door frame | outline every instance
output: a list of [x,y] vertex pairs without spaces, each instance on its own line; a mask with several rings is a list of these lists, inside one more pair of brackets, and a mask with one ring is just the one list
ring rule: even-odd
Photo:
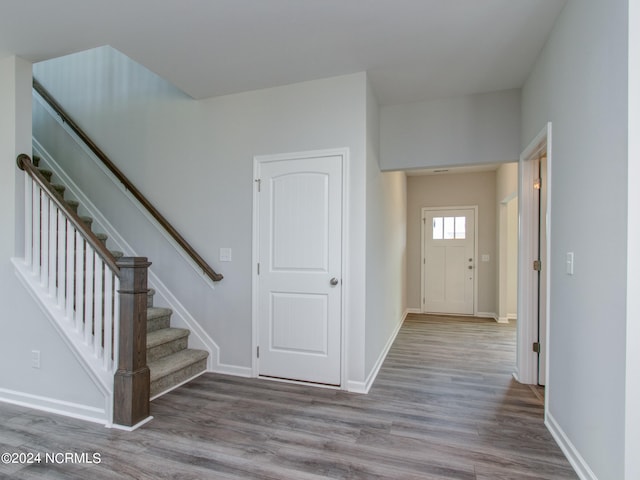
[[[345,390],[347,384],[348,358],[346,350],[348,326],[349,280],[348,276],[349,242],[349,222],[348,211],[349,201],[348,190],[349,180],[348,176],[349,166],[349,148],[335,148],[309,151],[262,155],[256,155],[253,159],[253,175],[252,179],[253,203],[252,238],[252,333],[251,360],[252,377],[259,378],[257,351],[259,334],[259,279],[257,268],[259,261],[259,247],[260,233],[259,229],[260,215],[259,206],[260,166],[265,163],[290,160],[300,160],[312,158],[341,156],[342,160],[342,203],[341,207],[342,223],[342,234],[341,245],[342,249],[341,264],[342,273],[340,286],[341,290],[340,365],[340,388]],[[283,382],[308,384],[324,388],[339,388],[332,386],[293,380],[278,380]]]
[[[533,183],[537,176],[535,169],[535,162],[543,153],[547,156],[546,171],[547,218],[550,218],[552,203],[551,187],[552,183],[552,125],[550,121],[522,152],[519,161],[519,226],[518,285],[517,358],[514,378],[523,384],[538,384],[538,357],[531,347],[538,338],[537,296],[534,292],[537,282],[537,275],[533,269],[533,261],[537,259],[536,249],[538,245],[534,223],[538,221],[534,214],[536,210],[536,201],[533,191]],[[546,314],[546,337],[543,346],[546,357],[545,375],[547,386],[549,382],[550,304],[550,243],[551,223],[547,222],[546,237],[539,240],[546,243],[546,258],[541,266],[542,272],[546,279],[546,302],[544,306]],[[548,402],[548,391],[545,397],[545,403]]]
[[474,270],[473,303],[473,316],[477,315],[478,311],[478,266],[479,262],[478,257],[478,205],[464,206],[422,207],[421,212],[421,289],[420,293],[421,297],[421,307],[420,309],[422,313],[428,313],[425,309],[425,294],[426,256],[425,245],[426,225],[425,216],[426,212],[435,211],[440,211],[470,209],[474,211]]

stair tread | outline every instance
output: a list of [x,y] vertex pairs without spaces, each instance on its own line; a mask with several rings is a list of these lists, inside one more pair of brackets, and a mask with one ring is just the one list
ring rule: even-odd
[[187,329],[175,328],[166,328],[155,331],[147,333],[147,349],[152,348],[172,341],[180,338],[188,336],[191,332]]
[[170,308],[158,307],[148,307],[147,310],[147,318],[148,320],[156,318],[165,316],[170,315],[172,314],[172,310]]
[[176,372],[208,357],[208,352],[203,350],[190,349],[186,349],[148,363],[148,366],[150,371],[151,383],[163,377],[167,376]]

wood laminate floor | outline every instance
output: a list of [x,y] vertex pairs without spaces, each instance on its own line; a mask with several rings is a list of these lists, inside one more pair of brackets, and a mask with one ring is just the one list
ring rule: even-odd
[[575,474],[543,424],[543,406],[530,387],[516,383],[511,377],[515,358],[515,327],[481,319],[409,315],[405,322],[368,396],[334,390],[256,379],[207,374],[152,402],[153,421],[136,431],[128,433],[85,422],[0,403],[0,452],[51,452],[100,453],[100,463],[70,464],[0,465],[0,478],[23,479],[320,479],[458,479],[478,480],[575,479]]

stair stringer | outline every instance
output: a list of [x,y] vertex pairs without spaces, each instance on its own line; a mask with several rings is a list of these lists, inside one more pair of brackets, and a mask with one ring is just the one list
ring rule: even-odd
[[34,407],[90,421],[101,423],[108,427],[113,427],[113,372],[106,371],[103,367],[103,360],[96,357],[92,349],[85,343],[83,334],[75,330],[70,319],[65,316],[57,304],[56,299],[49,294],[48,289],[43,288],[35,276],[27,267],[22,258],[11,258],[17,277],[31,296],[77,360],[79,364],[104,397],[104,410],[97,409],[80,405],[65,404],[60,406],[43,404],[40,402]]
[[[172,309],[173,313],[171,321],[174,327],[190,329],[191,333],[189,337],[189,347],[207,351],[209,355],[207,362],[207,371],[245,376],[244,371],[238,371],[236,366],[220,364],[220,348],[184,306],[172,293],[154,272],[152,266],[148,270],[148,285],[156,291],[155,299],[160,298],[159,305]],[[93,218],[93,230],[107,234],[117,249],[123,252],[127,256],[139,256],[130,245],[120,234],[77,185],[65,172],[41,144],[33,137],[33,152],[40,157],[57,178],[56,182],[64,185],[67,192],[77,200],[84,211]]]

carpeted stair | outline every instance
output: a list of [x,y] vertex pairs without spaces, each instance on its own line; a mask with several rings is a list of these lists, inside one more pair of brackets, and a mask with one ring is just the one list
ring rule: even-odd
[[[147,299],[147,363],[149,367],[151,379],[150,392],[151,399],[174,388],[194,377],[206,371],[207,365],[208,351],[188,349],[188,338],[190,330],[170,327],[170,319],[173,311],[168,308],[154,307],[153,302],[155,291],[150,288]],[[78,213],[79,201],[71,199],[64,199],[65,189],[64,185],[52,183],[53,172],[45,168],[40,168],[40,157],[34,156],[33,163],[58,194],[62,197],[74,212]],[[90,216],[79,215],[84,222],[90,229],[94,220]],[[107,244],[108,236],[103,233],[95,233],[99,240],[108,248]],[[121,251],[109,250],[116,259],[124,256]]]

